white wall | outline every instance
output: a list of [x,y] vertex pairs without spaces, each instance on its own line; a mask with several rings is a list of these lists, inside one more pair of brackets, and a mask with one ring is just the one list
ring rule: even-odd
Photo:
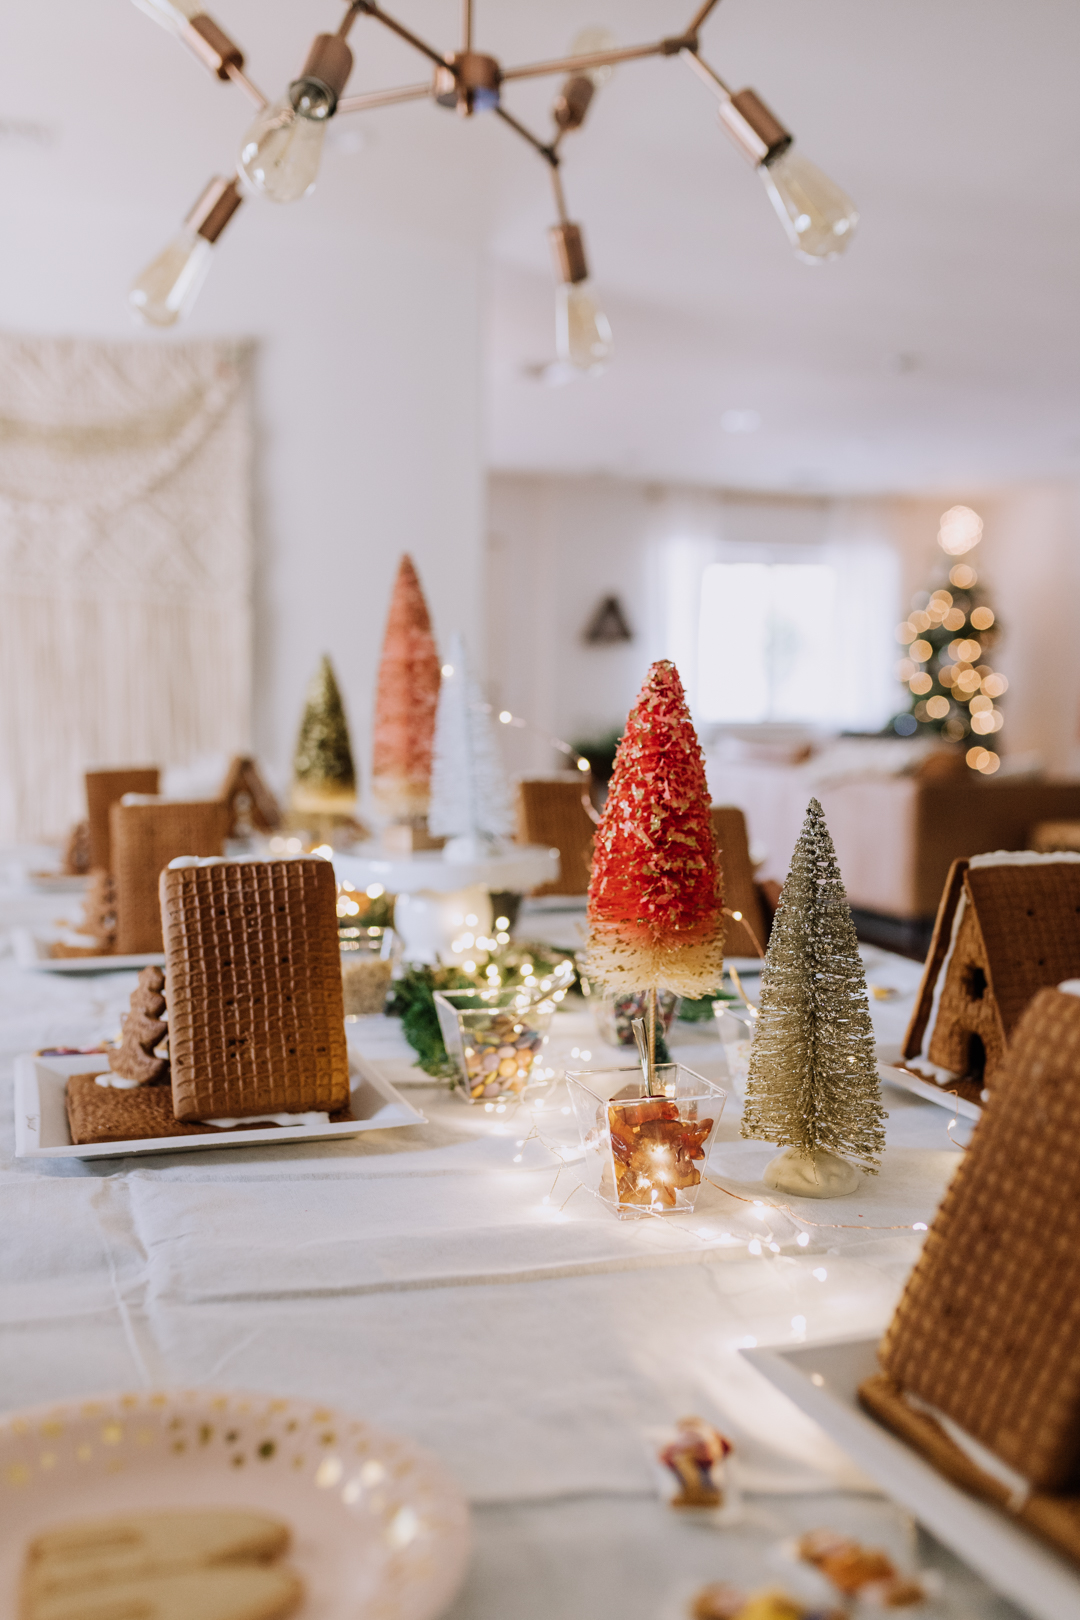
[[[224,235],[195,311],[177,337],[231,334],[256,338],[256,618],[255,743],[277,773],[287,772],[307,680],[324,650],[338,668],[365,776],[373,682],[391,582],[401,551],[412,551],[427,590],[440,637],[462,628],[480,657],[483,502],[480,383],[482,247],[475,220],[482,189],[463,171],[460,200],[449,195],[439,159],[425,169],[390,130],[352,158],[328,153],[315,196],[285,208],[263,201],[245,204]],[[236,91],[207,77],[171,37],[128,4],[59,0],[49,7],[22,7],[12,19],[0,73],[5,118],[29,118],[44,127],[48,142],[0,138],[0,326],[11,330],[171,341],[133,327],[124,300],[132,276],[164,245],[210,174],[229,171],[252,109]],[[253,50],[253,72],[273,91],[288,78],[309,28],[285,6],[241,2],[222,17]]]
[[[491,698],[558,736],[577,740],[621,725],[652,659],[671,655],[693,687],[693,612],[671,618],[665,568],[684,567],[695,579],[718,539],[744,546],[826,546],[855,559],[863,548],[886,549],[895,556],[896,597],[892,615],[872,629],[896,659],[902,650],[891,640],[895,622],[906,615],[913,593],[943,580],[948,564],[936,543],[939,515],[949,506],[964,500],[984,515],[985,537],[973,558],[990,592],[1004,630],[992,662],[1010,678],[1001,743],[1008,754],[1036,753],[1055,774],[1080,773],[1080,640],[1073,629],[1080,596],[1080,494],[1072,483],[1023,486],[986,498],[958,492],[930,497],[835,498],[758,496],[614,479],[496,473],[489,482],[488,631]],[[632,643],[596,647],[585,644],[581,633],[598,599],[618,593],[636,635]],[[553,757],[540,738],[518,735],[512,742],[515,769],[546,769]],[[904,696],[897,685],[891,698],[900,709]],[[854,658],[850,679],[864,678]]]
[[[866,502],[748,495],[604,478],[566,478],[496,473],[489,482],[488,627],[489,667],[493,699],[559,736],[579,740],[621,726],[652,660],[673,657],[694,700],[699,574],[721,543],[748,557],[759,544],[794,554],[809,547],[855,563],[868,547],[888,548],[892,540],[882,514]],[[610,593],[621,598],[635,640],[610,646],[586,644],[582,633],[599,600]],[[540,769],[551,761],[539,741],[514,764]],[[890,637],[899,608],[899,595],[877,627],[879,637]]]

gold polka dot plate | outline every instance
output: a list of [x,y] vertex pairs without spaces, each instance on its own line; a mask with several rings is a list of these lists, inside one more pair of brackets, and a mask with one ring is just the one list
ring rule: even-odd
[[305,1402],[252,1393],[171,1390],[97,1397],[0,1417],[0,1614],[15,1614],[24,1546],[33,1535],[67,1521],[135,1510],[218,1506],[266,1511],[289,1523],[294,1537],[289,1561],[304,1579],[306,1593],[301,1620],[431,1620],[447,1606],[464,1576],[470,1545],[468,1510],[461,1488],[435,1457],[407,1440],[394,1437],[354,1417]]

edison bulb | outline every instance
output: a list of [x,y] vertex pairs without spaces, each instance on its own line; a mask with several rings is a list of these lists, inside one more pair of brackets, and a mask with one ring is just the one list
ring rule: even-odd
[[239,164],[240,171],[256,190],[278,202],[295,201],[309,193],[316,184],[330,108],[325,92],[310,81],[300,80],[292,86],[286,96],[259,112],[245,137]]
[[772,162],[759,164],[758,172],[798,257],[815,264],[834,257],[846,249],[854,233],[858,218],[857,209],[849,197],[792,145]]
[[561,283],[557,290],[556,319],[556,349],[559,359],[583,371],[600,371],[611,357],[613,346],[611,328],[605,315],[595,302],[586,281],[574,283]]
[[128,297],[129,307],[138,320],[157,327],[167,327],[176,324],[190,309],[209,269],[213,248],[212,243],[192,228],[186,227],[139,276],[131,287]]
[[134,0],[134,4],[147,15],[157,22],[175,32],[182,28],[184,24],[205,10],[202,0]]

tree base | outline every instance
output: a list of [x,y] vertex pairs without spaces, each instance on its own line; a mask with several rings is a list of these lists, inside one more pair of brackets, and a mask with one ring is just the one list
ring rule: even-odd
[[804,1197],[831,1198],[849,1195],[857,1189],[862,1179],[858,1172],[849,1162],[823,1148],[810,1154],[792,1144],[768,1164],[761,1179],[773,1190]]

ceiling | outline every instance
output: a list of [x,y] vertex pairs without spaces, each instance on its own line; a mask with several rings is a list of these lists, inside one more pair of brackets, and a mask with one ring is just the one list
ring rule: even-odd
[[[491,243],[495,267],[489,361],[492,459],[503,466],[591,469],[756,488],[866,491],[977,487],[1080,472],[1080,323],[1077,318],[1080,206],[1073,161],[1080,117],[1072,80],[1080,53],[1080,8],[1061,0],[1016,5],[986,0],[724,0],[703,30],[703,52],[735,86],[753,85],[794,132],[803,150],[856,199],[862,219],[844,259],[813,267],[794,260],[757,178],[716,125],[712,99],[678,61],[624,66],[597,99],[589,127],[567,143],[566,181],[574,212],[586,226],[595,274],[616,334],[617,358],[606,376],[551,390],[523,369],[544,352],[547,335],[542,288],[546,197],[504,172]],[[596,10],[627,41],[677,26],[689,8],[666,0],[624,0]],[[727,432],[729,412],[757,414],[756,431]],[[575,7],[558,3],[543,8],[564,18],[569,35]]]
[[[677,60],[625,64],[599,94],[585,131],[566,140],[565,180],[571,212],[585,227],[596,286],[615,328],[616,358],[605,375],[552,388],[541,377],[552,350],[552,295],[546,231],[553,213],[544,164],[489,117],[467,124],[425,104],[389,109],[345,122],[316,198],[302,207],[370,214],[480,251],[485,267],[488,457],[494,467],[612,474],[779,491],[977,490],[1027,479],[1080,476],[1079,321],[1080,208],[1074,167],[1080,116],[1073,80],[1080,53],[1080,9],[1070,0],[904,0],[724,0],[703,30],[703,52],[734,85],[752,84],[796,134],[800,147],[857,199],[862,220],[846,258],[817,268],[795,262],[757,178],[717,127],[714,101]],[[164,220],[180,213],[248,121],[245,106],[199,73],[169,38],[123,0],[63,0],[5,15],[0,98],[0,179],[58,163],[67,193],[109,210],[136,196]],[[607,25],[627,44],[683,28],[693,0],[476,0],[477,44],[510,62],[562,53],[582,24]],[[274,94],[295,72],[308,36],[340,14],[331,0],[214,0],[213,11],[248,49],[252,75]],[[424,78],[422,64],[397,41],[363,18],[352,33],[358,62],[350,91]],[[457,0],[391,0],[406,22],[449,48],[455,43]],[[553,81],[510,87],[507,106],[543,130]]]

